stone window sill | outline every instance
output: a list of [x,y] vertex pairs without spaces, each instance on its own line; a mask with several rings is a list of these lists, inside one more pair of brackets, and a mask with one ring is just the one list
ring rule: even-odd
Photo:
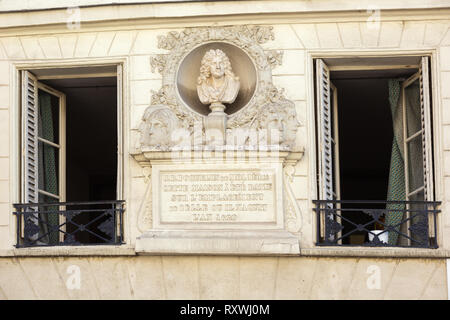
[[132,256],[136,255],[134,247],[126,246],[114,246],[97,245],[93,246],[68,246],[46,247],[19,248],[0,250],[0,257],[12,257],[47,256]]
[[[366,258],[450,258],[450,250],[442,249],[399,248],[352,248],[320,247],[315,247],[311,248],[300,248],[300,254],[290,254],[290,256],[305,257],[305,256],[328,257],[343,257]],[[135,248],[130,246],[62,246],[58,247],[41,247],[0,250],[0,257],[30,257],[77,256],[135,256],[139,254],[158,255],[193,255],[201,253],[186,252],[184,253],[163,252],[145,253],[136,252]],[[283,256],[287,254],[276,254],[265,252],[253,253],[249,254],[244,252],[240,253],[235,252],[233,253],[204,252],[201,254],[216,255],[226,255],[279,256]]]
[[410,248],[397,248],[393,247],[383,248],[379,248],[351,247],[353,248],[345,247],[315,247],[311,248],[300,248],[300,256],[317,256],[340,257],[359,257],[363,258],[367,257],[374,258],[450,258],[450,250],[444,249],[432,249]]

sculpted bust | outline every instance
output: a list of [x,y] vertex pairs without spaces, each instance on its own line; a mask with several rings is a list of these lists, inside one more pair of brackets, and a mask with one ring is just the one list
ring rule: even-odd
[[232,70],[230,60],[222,50],[218,49],[207,51],[201,61],[200,74],[197,81],[197,90],[200,101],[204,104],[223,103],[233,103],[235,100],[238,94],[240,86],[239,77],[235,76]]

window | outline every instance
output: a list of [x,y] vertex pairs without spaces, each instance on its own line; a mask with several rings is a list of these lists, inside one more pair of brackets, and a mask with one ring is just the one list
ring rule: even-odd
[[59,69],[53,68],[21,71],[22,79],[22,152],[21,156],[22,184],[22,203],[15,205],[18,224],[17,246],[37,246],[111,244],[121,243],[123,237],[122,226],[123,204],[121,200],[121,129],[119,125],[121,105],[121,66],[88,67]]
[[433,182],[433,152],[430,90],[429,57],[410,57],[315,59],[316,120],[318,188],[317,215],[317,245],[361,245],[376,246],[437,247],[436,226],[437,202],[434,201]]

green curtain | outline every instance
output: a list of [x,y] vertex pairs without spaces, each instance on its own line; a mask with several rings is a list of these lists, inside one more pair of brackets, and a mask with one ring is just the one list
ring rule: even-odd
[[[402,201],[406,200],[405,189],[404,152],[403,151],[403,127],[402,112],[399,101],[401,88],[400,82],[398,80],[392,79],[388,81],[389,93],[389,99],[392,115],[394,134],[392,148],[390,167],[387,200],[390,201]],[[393,229],[399,231],[401,227],[397,225],[402,221],[404,211],[395,211],[398,210],[405,210],[405,204],[387,204],[386,209],[390,210],[386,213],[386,225],[393,226]],[[388,245],[397,245],[398,239],[398,233],[391,231],[388,235]]]
[[[39,145],[39,188],[53,194],[58,194],[57,162],[56,155],[57,151],[56,148],[47,144],[40,142]],[[53,123],[53,117],[50,94],[49,94],[40,90],[39,95],[39,136],[45,139],[53,142],[55,141]],[[41,229],[43,233],[47,233],[49,231],[47,227],[54,227],[59,225],[59,218],[57,213],[42,214],[40,219],[44,221],[48,224],[42,223]],[[52,232],[46,237],[41,240],[49,244],[56,244],[59,240],[59,233],[58,231]],[[56,202],[56,199],[46,196],[40,196],[40,202]],[[46,211],[57,211],[59,207],[55,206],[54,206],[40,208]]]

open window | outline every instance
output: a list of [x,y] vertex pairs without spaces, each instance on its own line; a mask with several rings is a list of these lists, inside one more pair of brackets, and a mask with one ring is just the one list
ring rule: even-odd
[[316,122],[318,183],[317,218],[317,245],[359,245],[378,246],[437,247],[436,226],[437,202],[434,201],[433,182],[433,161],[432,124],[430,90],[429,57],[410,57],[315,59]]
[[37,246],[111,244],[121,243],[123,238],[122,218],[124,209],[121,192],[122,177],[121,140],[120,116],[121,112],[121,65],[96,67],[22,70],[22,110],[21,114],[22,124],[21,136],[22,140],[22,203],[15,205],[18,222],[17,246]]

